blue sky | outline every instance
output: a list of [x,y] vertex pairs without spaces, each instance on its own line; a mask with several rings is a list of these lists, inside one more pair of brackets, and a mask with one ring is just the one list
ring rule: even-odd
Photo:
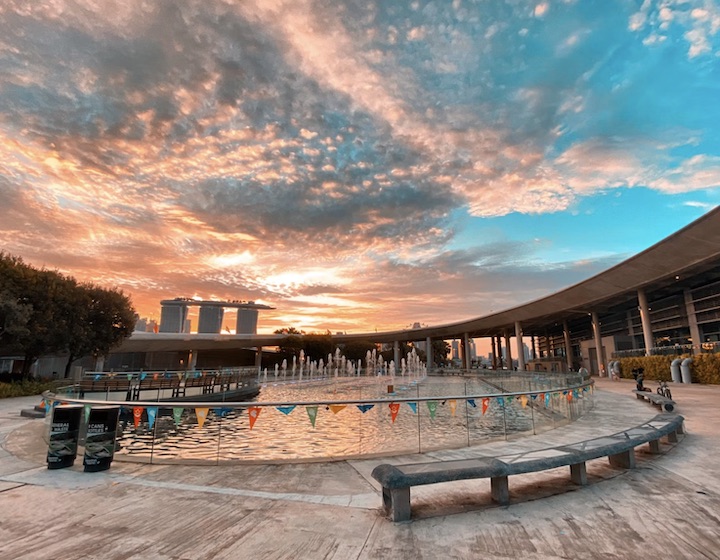
[[183,296],[261,301],[278,308],[261,316],[262,333],[281,327],[354,332],[453,322],[527,302],[585,279],[650,246],[715,207],[720,199],[720,70],[719,57],[720,6],[713,0],[650,0],[436,1],[261,0],[230,3],[213,0],[52,0],[37,2],[6,0],[0,12],[0,248],[38,266],[58,269],[79,279],[119,287],[129,293],[141,315],[158,318],[160,299]]

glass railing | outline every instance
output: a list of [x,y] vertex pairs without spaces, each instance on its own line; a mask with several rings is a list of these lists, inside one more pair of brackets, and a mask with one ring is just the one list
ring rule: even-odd
[[44,395],[48,411],[57,403],[84,404],[88,413],[93,406],[114,405],[121,407],[115,459],[158,464],[220,464],[232,462],[261,462],[327,460],[414,453],[466,447],[498,439],[506,439],[543,432],[574,421],[593,406],[593,382],[577,373],[548,375],[484,370],[478,376],[473,369],[470,375],[451,378],[331,377],[325,379],[273,381],[259,384],[260,393],[251,401],[243,402],[217,400],[212,402],[200,396],[193,400],[128,400],[117,393],[87,393],[80,399],[76,387]]

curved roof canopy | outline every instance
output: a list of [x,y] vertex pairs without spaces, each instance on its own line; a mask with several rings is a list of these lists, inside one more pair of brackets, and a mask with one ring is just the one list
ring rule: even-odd
[[[369,340],[377,342],[407,341],[460,338],[466,333],[471,337],[495,336],[514,331],[515,321],[521,322],[525,336],[546,334],[548,327],[579,316],[625,306],[629,308],[637,306],[637,291],[643,289],[654,297],[683,288],[693,288],[720,279],[720,206],[694,222],[644,251],[591,278],[543,298],[493,314],[461,322],[409,330],[333,335],[334,340],[341,343],[353,340]],[[150,333],[135,333],[114,352],[135,352],[220,349],[260,346],[276,346],[286,335],[246,335]]]

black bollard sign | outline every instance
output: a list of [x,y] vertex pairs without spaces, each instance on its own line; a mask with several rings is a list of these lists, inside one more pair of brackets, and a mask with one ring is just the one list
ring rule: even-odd
[[58,469],[73,466],[77,453],[78,437],[83,409],[83,405],[59,405],[53,407],[48,446],[47,459],[48,469]]
[[107,406],[91,407],[88,419],[87,430],[85,442],[85,450],[83,462],[85,472],[95,472],[109,469],[114,454],[116,434],[120,407]]

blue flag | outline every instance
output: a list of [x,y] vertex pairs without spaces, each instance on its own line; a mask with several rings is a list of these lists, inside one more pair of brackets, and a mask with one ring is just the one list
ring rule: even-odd
[[371,409],[376,405],[373,404],[365,404],[361,405],[357,405],[358,409],[363,413],[364,413]]

